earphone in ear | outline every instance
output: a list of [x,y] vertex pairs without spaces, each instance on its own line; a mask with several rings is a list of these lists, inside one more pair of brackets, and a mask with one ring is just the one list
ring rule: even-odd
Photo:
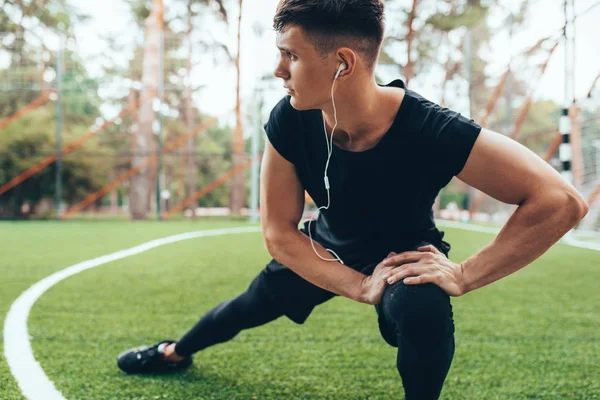
[[337,71],[335,78],[336,79],[338,78],[341,72],[347,69],[347,67],[345,63],[341,63]]

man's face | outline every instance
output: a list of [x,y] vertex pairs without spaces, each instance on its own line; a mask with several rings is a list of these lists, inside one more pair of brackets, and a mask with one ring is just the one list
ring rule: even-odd
[[331,100],[331,87],[337,68],[335,64],[335,54],[331,55],[327,60],[323,61],[307,38],[301,27],[291,26],[284,32],[277,35],[277,46],[280,52],[280,60],[274,75],[283,80],[283,86],[293,91],[287,92],[292,96],[291,105],[298,110],[320,109]]

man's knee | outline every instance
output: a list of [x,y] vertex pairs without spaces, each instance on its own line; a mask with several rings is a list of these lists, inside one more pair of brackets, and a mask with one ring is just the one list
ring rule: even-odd
[[418,285],[405,285],[402,280],[386,288],[382,300],[382,309],[386,317],[397,330],[409,336],[420,335],[441,336],[454,333],[454,325],[451,305],[449,296],[437,285],[430,283]]

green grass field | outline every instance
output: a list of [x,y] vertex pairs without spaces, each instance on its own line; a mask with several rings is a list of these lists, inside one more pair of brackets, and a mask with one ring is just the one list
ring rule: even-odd
[[[28,322],[35,357],[58,389],[68,400],[83,399],[403,399],[402,384],[395,367],[396,351],[380,338],[374,308],[338,297],[318,307],[302,327],[284,318],[261,327],[245,331],[226,344],[217,345],[197,354],[194,366],[183,373],[164,376],[125,376],[116,366],[116,354],[127,348],[168,338],[177,339],[213,306],[240,293],[269,260],[259,233],[193,239],[161,247],[89,270],[58,283],[35,303]],[[456,325],[456,353],[441,399],[600,399],[600,253],[558,245],[535,263],[500,281],[452,301]],[[2,289],[0,293],[0,315],[3,321],[13,301],[34,282],[75,263],[126,248],[154,239],[188,231],[245,225],[239,221],[203,220],[196,222],[141,223],[106,221],[0,223],[0,259],[2,263]],[[446,238],[453,244],[451,259],[461,261],[491,241],[492,235],[448,229]],[[23,399],[3,356],[0,365],[0,400]]]

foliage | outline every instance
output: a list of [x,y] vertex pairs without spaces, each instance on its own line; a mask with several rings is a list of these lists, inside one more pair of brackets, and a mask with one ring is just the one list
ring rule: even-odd
[[[16,135],[9,139],[3,136],[2,146],[5,150],[0,155],[0,183],[4,183],[43,159],[55,152],[55,139],[53,135],[43,131],[38,131],[24,135]],[[36,209],[44,199],[48,202],[54,201],[56,185],[56,163],[52,163],[49,167],[34,175],[16,187],[0,196],[0,216],[27,217],[38,211],[43,212],[48,211]],[[80,200],[88,193],[96,190],[105,182],[106,172],[105,164],[99,160],[87,157],[80,152],[63,157],[62,166],[62,198],[70,204]],[[48,114],[42,111],[31,115],[28,122],[48,120]],[[49,127],[54,124],[49,122]]]

